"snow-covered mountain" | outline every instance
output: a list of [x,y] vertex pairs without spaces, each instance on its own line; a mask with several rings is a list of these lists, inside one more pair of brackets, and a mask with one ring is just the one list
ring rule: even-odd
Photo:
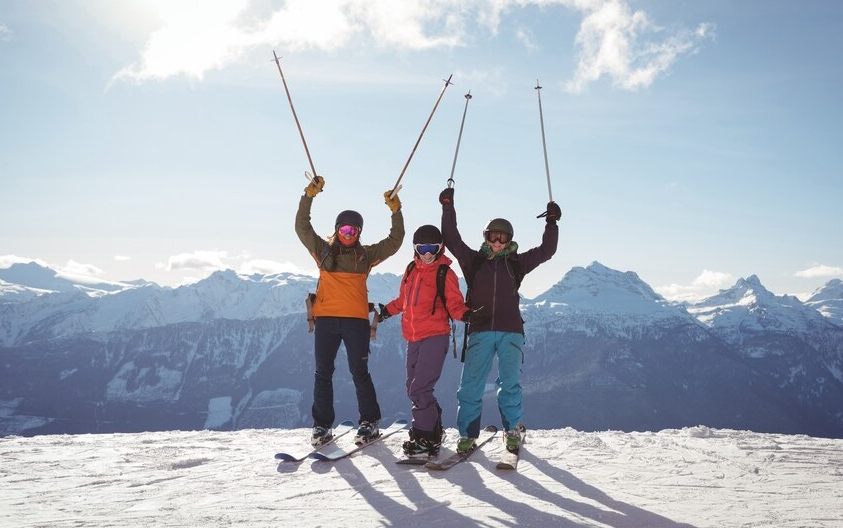
[[[189,286],[166,288],[143,282],[124,283],[119,291],[91,290],[42,280],[52,271],[30,267],[16,277],[41,277],[40,281],[13,283],[8,269],[0,273],[0,384],[0,434],[127,431],[208,428],[300,427],[308,425],[312,376],[312,336],[306,329],[304,298],[316,286],[314,277],[289,274],[244,276],[225,270]],[[526,340],[523,382],[527,424],[533,427],[551,428],[569,426],[584,430],[656,430],[697,425],[843,437],[843,328],[809,304],[769,293],[754,275],[695,305],[673,304],[662,298],[634,273],[616,271],[596,262],[571,269],[556,285],[534,299],[522,301]],[[396,317],[379,325],[370,362],[384,416],[406,415],[409,407],[404,388],[404,349]],[[449,359],[437,388],[447,425],[453,425],[460,361]],[[357,417],[353,386],[340,356],[335,377],[336,414],[343,419]],[[369,280],[370,300],[385,303],[397,294],[400,276],[374,273]],[[497,421],[493,393],[488,393],[484,417]],[[462,327],[458,324],[456,342],[462,344]]]
[[825,285],[817,290],[804,304],[817,310],[826,318],[839,325],[843,325],[843,280],[837,279],[833,279]]

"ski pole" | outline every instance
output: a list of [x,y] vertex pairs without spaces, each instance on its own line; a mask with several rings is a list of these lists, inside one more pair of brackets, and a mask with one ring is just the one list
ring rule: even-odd
[[542,142],[546,172],[547,184],[549,197],[549,201],[553,202],[551,187],[550,176],[546,144],[542,109],[540,91],[542,87],[541,87],[537,78],[537,84],[535,88],[537,92],[540,117],[541,130],[542,138]]
[[293,104],[289,90],[280,64],[280,60],[273,49],[274,60],[278,68],[290,107],[299,133],[311,168],[314,177],[318,176],[313,163],[306,141],[295,110]]
[[427,120],[399,176],[390,194],[390,199],[394,198],[402,178],[422,138],[425,131],[431,120],[446,89],[451,83],[452,74],[444,81],[445,83]]
[[449,188],[453,187],[454,183],[453,175],[454,175],[461,139],[462,134],[467,111],[468,103],[472,97],[470,91],[464,95],[466,100],[457,142],[456,147],[454,158],[451,171],[450,176],[447,182]]

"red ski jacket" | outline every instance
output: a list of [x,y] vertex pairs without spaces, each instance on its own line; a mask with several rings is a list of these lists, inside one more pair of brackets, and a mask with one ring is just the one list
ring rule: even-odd
[[446,274],[444,291],[446,307],[437,295],[437,270],[441,264],[451,265],[452,261],[444,254],[429,264],[425,264],[418,256],[414,256],[415,265],[403,276],[398,297],[387,304],[386,309],[392,316],[402,312],[402,335],[407,342],[415,342],[431,336],[450,335],[449,313],[451,318],[461,320],[468,308],[464,302],[464,297],[459,288],[458,280],[454,271],[449,269]]

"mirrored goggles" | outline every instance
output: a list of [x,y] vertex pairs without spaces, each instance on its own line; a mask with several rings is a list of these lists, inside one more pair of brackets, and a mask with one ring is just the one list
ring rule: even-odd
[[424,255],[428,253],[433,254],[438,254],[443,244],[417,244],[413,247],[415,247],[416,252],[420,255]]
[[497,242],[502,243],[508,243],[510,239],[510,235],[508,233],[497,231],[490,231],[486,233],[486,240],[491,243]]
[[354,238],[359,235],[360,231],[358,227],[351,225],[342,225],[337,230],[339,235],[346,239],[350,239]]

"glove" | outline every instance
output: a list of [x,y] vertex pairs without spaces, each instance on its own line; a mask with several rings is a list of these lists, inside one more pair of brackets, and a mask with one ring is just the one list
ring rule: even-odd
[[454,189],[451,187],[446,188],[440,193],[439,198],[440,203],[444,206],[453,206],[454,202]]
[[392,213],[398,212],[401,208],[401,202],[396,192],[391,200],[390,197],[393,191],[389,190],[384,193],[385,204],[386,203],[390,209]]
[[380,309],[378,316],[378,322],[382,322],[392,316],[392,314],[390,314],[386,308],[382,303],[378,303],[378,305]]
[[481,306],[480,308],[473,310],[467,310],[461,319],[461,321],[466,323],[479,325],[488,322],[492,317],[483,309],[485,308]]
[[547,209],[545,213],[546,221],[549,225],[551,223],[555,224],[561,217],[561,208],[556,202],[550,201],[547,205]]
[[311,181],[304,190],[305,194],[309,197],[313,198],[323,189],[325,182],[324,178],[320,176],[314,176]]

